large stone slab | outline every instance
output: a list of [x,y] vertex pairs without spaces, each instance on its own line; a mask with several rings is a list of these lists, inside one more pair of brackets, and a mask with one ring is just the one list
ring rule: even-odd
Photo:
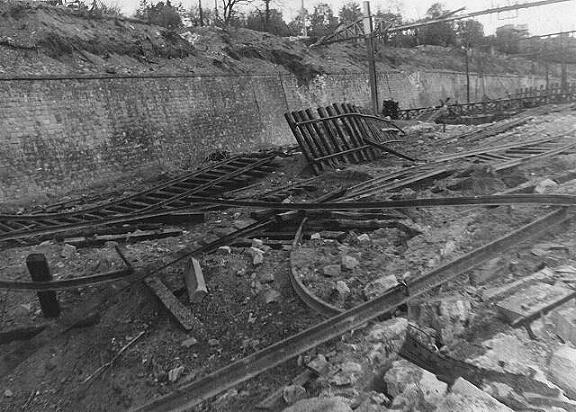
[[495,305],[498,309],[511,324],[515,324],[526,318],[534,317],[541,313],[545,313],[555,307],[560,303],[570,299],[576,297],[576,290],[570,289],[560,286],[550,285],[546,283],[539,282],[520,290],[509,297],[500,301]]
[[338,397],[327,397],[325,398],[313,398],[300,400],[291,406],[283,410],[283,412],[352,412],[352,408],[348,404],[344,398]]
[[495,412],[495,411],[506,412],[510,412],[513,410],[495,399],[487,393],[478,388],[471,383],[462,378],[458,378],[452,387],[452,392],[473,400],[475,404],[485,405],[487,410]]
[[566,395],[571,399],[576,400],[576,350],[568,345],[563,345],[553,353],[550,363],[549,369],[551,378],[558,386],[564,390]]
[[562,306],[551,313],[548,319],[549,323],[550,323],[554,333],[562,338],[565,342],[570,342],[574,345],[576,345],[576,306],[572,301],[567,304]]

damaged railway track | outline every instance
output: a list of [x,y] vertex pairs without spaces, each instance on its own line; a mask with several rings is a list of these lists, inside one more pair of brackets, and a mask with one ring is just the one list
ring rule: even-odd
[[[174,410],[183,411],[264,372],[321,344],[359,327],[371,320],[383,315],[389,314],[399,306],[456,277],[465,271],[475,267],[487,259],[498,255],[504,250],[516,246],[520,243],[538,236],[551,228],[571,218],[566,208],[561,208],[536,221],[444,265],[406,284],[400,284],[374,299],[347,311],[336,314],[327,310],[324,314],[333,316],[323,322],[233,363],[189,384],[182,385],[172,392],[133,410],[137,411]],[[296,243],[301,232],[300,230],[295,239]]]
[[[473,196],[373,201],[364,201],[366,197],[385,192],[387,198],[400,188],[431,179],[435,180],[476,164],[487,164],[497,171],[563,153],[572,153],[576,145],[556,138],[545,138],[532,141],[495,146],[441,157],[416,166],[404,168],[334,192],[310,202],[282,203],[283,197],[277,195],[285,188],[277,188],[263,194],[236,196],[237,187],[227,190],[234,184],[234,178],[221,180],[223,187],[188,188],[168,199],[161,199],[146,206],[140,205],[132,211],[106,208],[111,202],[97,207],[116,213],[102,216],[96,225],[102,225],[135,221],[147,217],[163,216],[183,210],[192,211],[220,210],[230,207],[246,210],[257,209],[263,218],[249,226],[226,235],[201,247],[187,247],[174,251],[157,261],[125,270],[42,283],[32,282],[0,281],[0,289],[38,291],[61,290],[121,281],[112,295],[116,296],[142,280],[162,283],[162,270],[191,258],[199,259],[221,246],[234,246],[239,239],[250,246],[250,236],[266,238],[284,226],[293,238],[292,252],[297,249],[303,236],[321,228],[325,221],[354,214],[362,218],[385,215],[387,219],[402,219],[409,215],[393,210],[450,206],[488,206],[511,205],[545,206],[547,215],[515,231],[452,261],[417,278],[410,278],[370,301],[348,310],[333,306],[314,295],[299,278],[292,264],[289,279],[295,292],[308,307],[329,319],[196,380],[191,376],[173,392],[134,409],[139,410],[185,410],[258,375],[321,344],[358,328],[372,320],[391,315],[398,307],[452,280],[467,271],[523,242],[534,239],[572,219],[572,207],[576,205],[576,195],[511,195]],[[91,222],[72,222],[64,220],[66,213],[21,216],[30,227],[7,231],[5,240],[52,235],[70,230],[70,225],[96,226]],[[242,185],[249,182],[251,172],[266,173],[271,164],[264,162],[251,169],[247,164],[240,174]],[[285,186],[290,189],[322,181],[312,178]],[[62,216],[61,225],[45,225],[50,216]],[[167,282],[165,289],[179,298],[181,290]],[[407,348],[416,364],[422,348]],[[96,307],[89,307],[90,311],[101,310],[110,296],[106,296]],[[202,340],[208,338],[198,330],[184,328]],[[299,126],[315,125],[317,121],[303,120]],[[208,324],[201,311],[197,314],[208,328]],[[80,214],[95,208],[70,212]],[[13,216],[16,223],[19,216]]]
[[158,220],[177,213],[194,209],[191,198],[200,195],[221,194],[227,190],[246,185],[255,178],[262,177],[275,170],[273,162],[278,153],[271,151],[261,153],[233,156],[217,163],[176,178],[145,191],[97,206],[79,210],[61,213],[17,215],[0,215],[0,241],[21,239],[35,236],[52,235],[68,231],[129,222]]

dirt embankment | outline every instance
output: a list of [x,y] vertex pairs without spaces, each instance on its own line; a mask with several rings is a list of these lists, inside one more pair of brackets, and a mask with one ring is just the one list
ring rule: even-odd
[[[92,15],[88,12],[34,2],[12,2],[0,4],[0,75],[55,74],[93,74],[97,73],[118,74],[156,73],[173,74],[177,73],[216,74],[269,73],[293,73],[305,82],[320,73],[360,72],[365,70],[366,56],[364,45],[351,42],[311,48],[298,39],[290,39],[244,29],[190,28],[178,33],[131,19],[108,18]],[[410,49],[396,49],[379,45],[377,50],[378,70],[401,70],[438,69],[462,71],[466,68],[464,58],[460,50],[429,46]],[[472,70],[489,73],[545,74],[545,69],[538,64],[507,56],[488,56],[477,52],[471,63]]]

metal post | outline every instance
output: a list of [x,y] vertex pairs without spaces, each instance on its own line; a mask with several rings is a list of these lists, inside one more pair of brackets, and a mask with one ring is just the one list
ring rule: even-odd
[[377,83],[377,78],[373,45],[373,27],[370,10],[370,5],[369,1],[363,1],[363,11],[364,17],[363,21],[367,53],[371,94],[372,110],[376,116],[379,112],[379,107]]
[[199,18],[200,22],[199,23],[202,28],[204,25],[203,11],[202,6],[201,0],[198,0],[199,10]]
[[566,44],[565,37],[568,37],[568,34],[560,33],[561,41],[561,53],[562,57],[561,66],[561,92],[563,95],[567,95],[568,83],[567,76],[567,72],[566,49]]
[[[52,277],[46,258],[43,254],[35,253],[27,256],[26,264],[33,281],[42,282],[51,281]],[[45,317],[50,318],[58,317],[60,314],[60,306],[56,296],[56,291],[47,291],[45,292],[38,292],[37,294],[42,311]]]
[[466,90],[467,102],[469,105],[470,101],[470,81],[469,60],[469,46],[467,43],[465,50],[466,57],[465,61],[466,73]]

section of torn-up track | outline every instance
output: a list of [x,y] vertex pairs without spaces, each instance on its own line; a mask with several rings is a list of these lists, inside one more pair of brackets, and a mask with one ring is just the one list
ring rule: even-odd
[[[389,314],[399,306],[456,277],[465,271],[475,267],[487,259],[499,255],[501,251],[515,246],[519,243],[537,236],[569,218],[567,210],[562,208],[489,244],[452,261],[406,284],[399,285],[390,289],[382,295],[374,299],[345,312],[340,313],[321,323],[231,364],[191,383],[183,385],[173,392],[135,409],[139,411],[166,410],[184,410],[200,403],[230,388],[334,338],[359,327],[373,319],[385,314]],[[296,243],[302,231],[298,230]]]
[[[184,175],[145,191],[117,200],[83,210],[61,213],[20,215],[0,215],[0,241],[13,240],[45,235],[53,235],[64,232],[100,226],[140,221],[152,221],[172,218],[176,220],[180,212],[194,210],[194,205],[191,205],[190,198],[195,196],[221,194],[227,189],[245,185],[255,178],[262,177],[274,170],[273,162],[278,153],[270,151],[261,153],[234,156],[210,166]],[[181,215],[184,220],[195,217],[185,213]]]

